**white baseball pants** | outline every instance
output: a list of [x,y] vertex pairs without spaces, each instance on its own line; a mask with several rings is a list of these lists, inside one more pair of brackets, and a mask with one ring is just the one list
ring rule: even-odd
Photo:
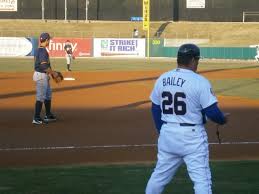
[[146,194],[161,194],[163,191],[165,186],[171,181],[180,165],[185,161],[189,175],[191,179],[194,184],[194,188],[195,194],[212,194],[211,185],[211,174],[209,166],[209,159],[208,140],[206,131],[203,125],[189,126],[181,126],[177,123],[168,123],[163,125],[160,134],[158,141],[158,155],[157,153],[158,160],[155,168],[148,182],[146,189]]

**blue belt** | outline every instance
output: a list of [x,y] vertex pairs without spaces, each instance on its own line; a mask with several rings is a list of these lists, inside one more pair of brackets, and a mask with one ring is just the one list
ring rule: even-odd
[[184,123],[180,123],[180,126],[195,126],[197,124]]
[[46,72],[43,72],[37,71],[35,72],[41,73],[45,73],[46,75]]
[[[186,123],[179,123],[179,125],[184,127],[187,126],[196,126],[196,124]],[[163,121],[162,122],[166,124],[168,123],[164,121]]]

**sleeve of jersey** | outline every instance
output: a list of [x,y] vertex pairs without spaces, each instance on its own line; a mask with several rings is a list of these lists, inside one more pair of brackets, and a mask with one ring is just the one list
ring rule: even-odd
[[152,102],[153,103],[157,105],[160,105],[160,101],[159,88],[159,78],[156,82],[154,87],[151,93],[150,98],[150,99]]
[[39,59],[40,65],[40,69],[44,71],[50,67],[49,58],[47,51],[41,50],[43,51],[39,52]]
[[202,107],[202,109],[204,109],[208,107],[217,102],[217,99],[212,89],[210,82],[207,80],[205,79],[201,81],[200,90],[200,103]]
[[161,128],[164,122],[161,120],[161,110],[160,106],[153,103],[152,102],[151,113],[152,111],[153,120],[154,122],[158,133],[160,133]]
[[214,104],[202,110],[208,118],[214,122],[222,125],[226,123],[226,117],[225,119],[224,115],[218,107],[216,102],[215,104],[214,102]]

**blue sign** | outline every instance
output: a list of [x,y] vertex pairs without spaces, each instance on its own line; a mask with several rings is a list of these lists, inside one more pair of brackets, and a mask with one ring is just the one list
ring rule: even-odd
[[31,43],[32,45],[32,49],[31,53],[30,53],[26,56],[34,56],[35,54],[36,49],[38,48],[38,44],[39,42],[38,38],[30,37],[26,39],[28,39]]
[[131,16],[131,21],[143,21],[143,17],[139,17],[133,16],[132,18]]

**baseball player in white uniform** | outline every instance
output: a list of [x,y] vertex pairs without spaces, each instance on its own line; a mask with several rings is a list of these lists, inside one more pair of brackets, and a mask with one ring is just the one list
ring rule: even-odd
[[256,54],[255,59],[258,63],[259,61],[259,45],[257,45],[256,48]]
[[150,97],[152,104],[152,113],[155,124],[159,134],[158,143],[158,152],[157,156],[158,160],[155,168],[148,182],[146,189],[146,194],[159,194],[163,192],[165,186],[171,181],[180,165],[185,163],[190,177],[194,184],[194,188],[195,194],[212,194],[211,183],[211,174],[209,164],[209,159],[208,138],[204,124],[206,121],[206,117],[219,124],[225,124],[227,119],[217,106],[217,99],[212,90],[210,82],[202,76],[196,73],[200,55],[200,50],[195,44],[184,44],[179,48],[177,58],[177,68],[161,75],[156,82]]

